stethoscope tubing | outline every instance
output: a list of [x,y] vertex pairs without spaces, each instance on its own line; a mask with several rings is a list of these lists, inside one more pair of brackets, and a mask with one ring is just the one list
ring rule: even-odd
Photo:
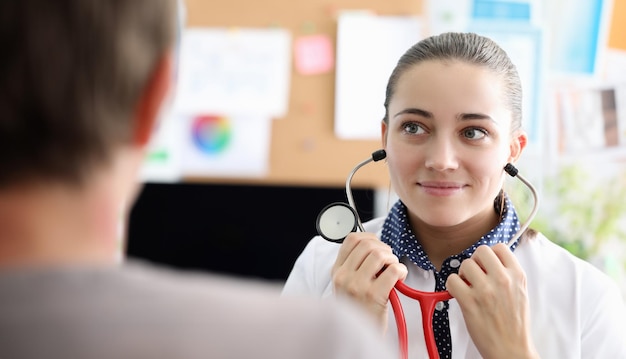
[[354,202],[351,186],[352,179],[355,174],[360,168],[369,163],[373,161],[378,161],[385,158],[386,154],[384,150],[380,149],[372,153],[370,157],[356,165],[353,169],[349,174],[346,180],[346,186],[345,184],[346,192],[346,196],[348,200],[350,207],[354,210],[358,229],[362,232],[365,232],[363,225],[357,211],[355,201]]
[[409,297],[418,301],[422,317],[422,323],[424,334],[424,339],[428,354],[430,359],[439,359],[439,355],[434,334],[434,330],[429,320],[432,320],[437,302],[448,300],[453,298],[448,291],[428,292],[421,291],[408,287],[403,281],[398,281],[390,292],[389,298],[397,325],[401,359],[408,359],[408,336],[406,322],[402,305],[396,290]]

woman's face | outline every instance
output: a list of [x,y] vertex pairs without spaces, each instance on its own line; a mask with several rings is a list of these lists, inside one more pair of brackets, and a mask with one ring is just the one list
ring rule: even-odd
[[503,184],[505,163],[515,161],[527,142],[523,131],[511,136],[511,113],[505,104],[504,88],[500,77],[488,69],[461,62],[451,62],[427,61],[414,66],[405,71],[398,80],[394,94],[388,106],[388,124],[382,123],[383,145],[386,151],[391,180],[395,191],[409,209],[410,217],[435,227],[448,227],[480,220],[486,216],[494,216],[493,202]]

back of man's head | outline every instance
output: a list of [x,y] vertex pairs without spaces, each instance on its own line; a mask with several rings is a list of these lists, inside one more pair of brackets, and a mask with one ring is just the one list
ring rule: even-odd
[[79,183],[90,168],[107,162],[115,146],[128,143],[131,139],[137,102],[154,68],[165,53],[172,47],[176,26],[176,0],[2,0],[0,4],[0,48],[4,54],[0,58],[0,165],[0,189],[20,181],[44,181],[49,180]]

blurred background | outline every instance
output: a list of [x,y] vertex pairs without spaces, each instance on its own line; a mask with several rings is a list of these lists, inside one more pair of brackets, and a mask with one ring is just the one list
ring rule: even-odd
[[[380,131],[386,81],[398,58],[408,47],[426,36],[447,31],[470,31],[491,37],[505,49],[518,67],[524,90],[524,126],[531,140],[517,168],[537,187],[542,200],[538,215],[530,226],[545,233],[552,240],[611,275],[626,290],[626,40],[626,0],[546,0],[542,1],[432,0],[233,0],[218,3],[207,0],[184,0],[178,48],[177,88],[163,117],[144,166],[143,179],[148,182],[132,212],[126,233],[126,254],[184,268],[213,270],[283,282],[301,249],[315,233],[316,214],[328,203],[345,200],[345,180],[352,168],[381,146]],[[394,200],[384,164],[370,164],[354,177],[355,198],[363,220],[384,214]],[[514,179],[506,187],[519,211],[526,216],[532,204],[527,190]]]

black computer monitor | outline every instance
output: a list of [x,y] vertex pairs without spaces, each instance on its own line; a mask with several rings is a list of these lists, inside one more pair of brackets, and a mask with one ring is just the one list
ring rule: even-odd
[[[316,221],[318,213],[327,205],[336,201],[346,202],[345,188],[289,186],[178,183],[146,183],[131,211],[127,228],[126,255],[181,269],[203,270],[247,277],[254,277],[275,281],[285,281],[295,260],[310,239],[316,234]],[[374,190],[355,188],[353,196],[363,222],[374,216]]]

